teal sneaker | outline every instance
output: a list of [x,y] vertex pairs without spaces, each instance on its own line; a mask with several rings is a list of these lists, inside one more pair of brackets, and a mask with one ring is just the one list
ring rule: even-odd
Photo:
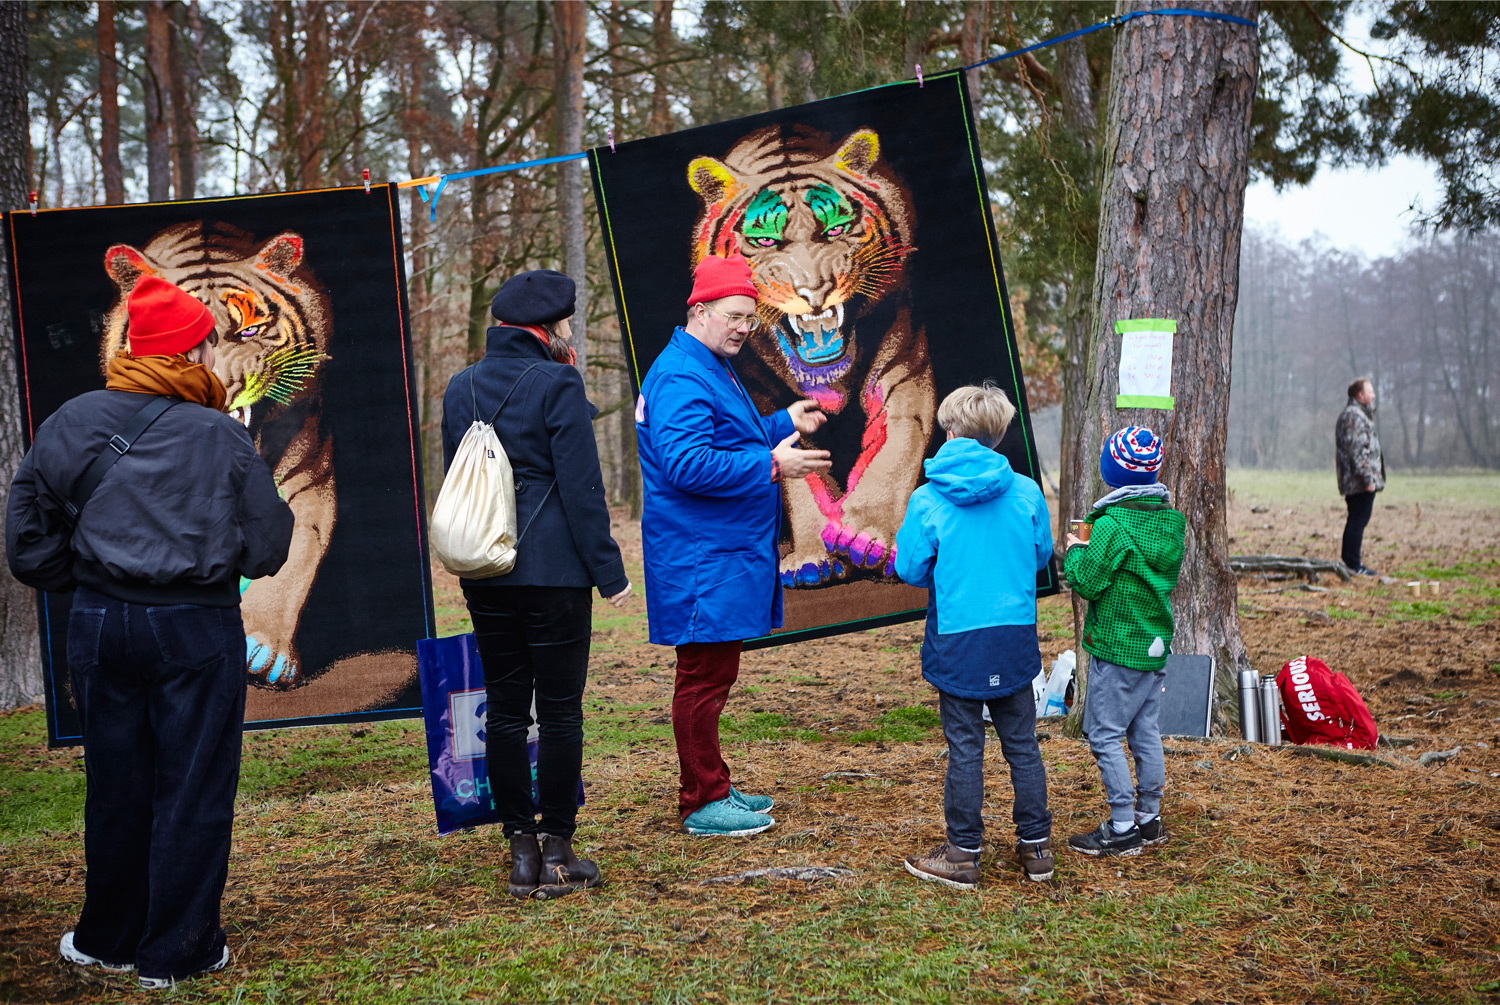
[[705,805],[692,813],[682,822],[687,833],[702,836],[748,836],[767,830],[775,824],[775,820],[767,815],[753,812],[734,802],[732,798],[725,798]]
[[728,799],[739,807],[755,813],[765,813],[774,807],[774,800],[771,796],[746,794],[731,786]]

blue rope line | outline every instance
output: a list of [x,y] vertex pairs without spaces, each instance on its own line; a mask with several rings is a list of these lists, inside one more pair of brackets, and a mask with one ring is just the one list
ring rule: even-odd
[[[443,190],[449,182],[478,176],[583,159],[587,157],[586,151],[510,164],[442,175],[436,188],[430,198],[431,207],[430,220],[435,222],[437,202]],[[429,201],[429,197],[424,186],[417,186],[423,201]]]
[[1239,24],[1254,28],[1258,27],[1254,21],[1232,15],[1189,8],[1165,8],[1149,11],[1139,11],[1113,16],[1098,23],[1047,40],[962,67],[965,71],[975,69],[996,62],[1012,58],[1107,28],[1115,27],[1137,18],[1151,15],[1174,16],[1193,16]]
[[[1044,41],[961,67],[964,72],[1048,47],[1107,28],[1117,27],[1137,18],[1149,16],[1190,16],[1222,21],[1254,28],[1258,27],[1254,21],[1233,15],[1190,8],[1164,8],[1148,11],[1138,11],[1112,16],[1100,22]],[[587,157],[586,151],[510,164],[441,175],[437,186],[429,199],[425,186],[417,186],[423,202],[431,202],[430,219],[435,222],[437,201],[448,182],[485,175],[582,159]]]

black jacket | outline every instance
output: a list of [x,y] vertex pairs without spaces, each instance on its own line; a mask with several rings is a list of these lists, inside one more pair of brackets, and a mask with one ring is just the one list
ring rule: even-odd
[[628,584],[620,551],[612,536],[592,420],[597,411],[587,400],[582,379],[574,367],[553,361],[535,335],[520,329],[501,326],[488,329],[486,354],[480,362],[456,374],[449,383],[443,402],[443,439],[445,471],[475,418],[488,422],[512,388],[516,388],[493,423],[515,475],[518,531],[523,531],[514,567],[508,575],[464,583],[496,585],[597,587],[605,598],[621,592]]
[[83,509],[74,531],[64,519],[63,500],[94,458],[149,399],[135,392],[100,390],[69,400],[42,424],[12,483],[6,515],[6,551],[11,572],[23,583],[43,590],[64,591],[80,584],[120,600],[153,605],[191,604],[222,607],[239,605],[241,576],[252,579],[276,573],[287,559],[294,519],[245,428],[227,415],[191,402],[178,403],[161,415],[107,473]]

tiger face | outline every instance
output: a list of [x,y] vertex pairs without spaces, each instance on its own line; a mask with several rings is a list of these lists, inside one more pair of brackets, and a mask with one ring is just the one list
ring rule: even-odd
[[688,181],[704,202],[696,228],[692,260],[695,267],[706,255],[744,254],[751,265],[760,300],[758,312],[769,328],[796,384],[806,389],[831,382],[849,370],[855,320],[896,284],[907,256],[912,252],[910,202],[901,183],[878,162],[880,146],[876,132],[858,129],[834,146],[825,135],[799,127],[770,126],[750,133],[721,160],[703,155],[688,165]]
[[174,225],[155,236],[143,249],[114,244],[105,254],[104,267],[118,287],[119,298],[105,319],[100,361],[105,368],[115,353],[128,349],[126,300],[141,275],[157,275],[206,303],[212,313],[219,338],[214,369],[226,387],[229,412],[247,425],[264,411],[313,393],[331,327],[327,294],[303,263],[303,237],[287,231],[258,246],[250,234],[225,224],[196,222]]

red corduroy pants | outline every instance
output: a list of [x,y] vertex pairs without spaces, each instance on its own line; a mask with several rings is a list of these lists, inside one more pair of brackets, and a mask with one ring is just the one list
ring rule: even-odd
[[708,803],[727,798],[730,787],[730,772],[722,758],[719,737],[719,719],[730,689],[737,679],[741,652],[741,641],[688,644],[676,646],[677,662],[672,711],[672,721],[680,765],[679,809],[683,818]]

